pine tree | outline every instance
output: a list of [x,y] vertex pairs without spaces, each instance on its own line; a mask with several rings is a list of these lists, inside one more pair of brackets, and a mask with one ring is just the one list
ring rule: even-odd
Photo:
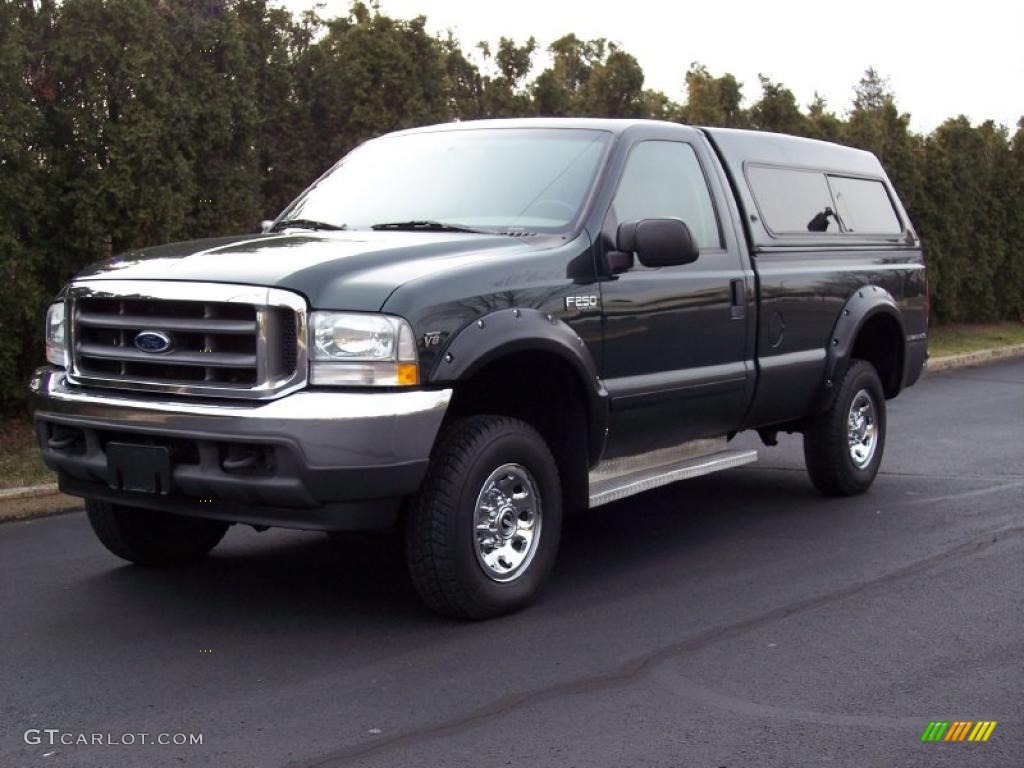
[[750,108],[749,115],[751,126],[757,129],[799,135],[808,135],[810,131],[808,119],[800,110],[792,91],[764,75],[759,75],[762,92],[761,98]]
[[692,125],[700,125],[724,127],[749,127],[748,113],[742,106],[742,84],[732,75],[727,73],[717,78],[711,75],[705,66],[695,62],[686,73],[685,78],[688,99],[682,109],[682,119]]

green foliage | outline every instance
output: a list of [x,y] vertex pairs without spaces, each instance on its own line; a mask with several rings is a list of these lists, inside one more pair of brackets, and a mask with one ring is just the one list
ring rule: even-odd
[[315,31],[322,34],[295,60],[297,101],[305,113],[309,130],[305,135],[292,134],[292,141],[302,142],[307,153],[305,163],[319,173],[362,141],[376,134],[406,127],[444,121],[451,118],[448,90],[448,58],[443,45],[424,31],[425,19],[421,17],[408,21],[397,21],[355,3],[350,17],[325,21],[315,19]]
[[67,279],[86,264],[121,251],[168,241],[254,230],[259,220],[275,214],[311,180],[359,142],[389,130],[451,120],[537,115],[635,117],[785,132],[858,146],[876,153],[890,173],[926,246],[934,314],[939,320],[1016,320],[1024,312],[1024,118],[1012,133],[990,122],[975,126],[963,117],[950,119],[926,137],[912,133],[885,79],[870,68],[854,89],[850,111],[840,118],[818,95],[804,111],[788,88],[762,74],[759,98],[747,104],[740,81],[694,62],[684,74],[685,102],[644,87],[644,72],[635,57],[607,39],[583,40],[570,33],[550,43],[541,69],[537,41],[505,38],[467,51],[454,38],[429,35],[424,17],[400,20],[381,13],[377,5],[355,2],[344,17],[322,18],[315,10],[296,16],[263,0],[0,0],[0,281],[0,406],[15,406],[24,397],[24,380],[41,356],[41,319],[47,303]]
[[643,89],[644,74],[636,58],[604,39],[584,41],[570,33],[552,43],[548,50],[552,57],[552,65],[537,76],[533,85],[533,97],[538,113],[547,116],[576,116],[595,115],[619,118],[647,118],[655,115],[665,118],[669,112],[669,100],[663,93]]
[[828,141],[838,142],[842,135],[843,123],[829,108],[824,98],[816,92],[813,99],[808,107],[807,122],[807,135],[812,138]]
[[43,267],[47,254],[41,244],[45,202],[45,182],[37,147],[41,124],[39,112],[32,105],[32,92],[35,63],[31,49],[33,17],[13,3],[0,3],[0,279],[3,283],[3,299],[0,303],[0,403],[16,401],[20,396],[27,361],[38,357],[40,313],[44,303],[46,277]]
[[489,69],[493,69],[495,73],[483,75],[481,79],[481,97],[482,117],[513,117],[533,114],[532,102],[525,81],[530,71],[533,56],[536,50],[536,40],[531,37],[522,45],[517,45],[513,39],[502,37],[499,41],[497,51],[493,53],[488,43],[480,42],[477,47]]
[[793,92],[764,75],[759,75],[763,96],[751,107],[749,116],[751,127],[763,130],[799,135],[807,135],[810,131],[809,119],[800,111]]
[[685,81],[688,97],[686,104],[681,108],[681,121],[694,125],[740,128],[749,128],[749,113],[743,108],[742,84],[732,75],[728,73],[720,77],[713,77],[705,66],[695,62],[685,74]]
[[[920,215],[919,226],[928,239],[934,309],[944,319],[989,321],[1012,317],[1024,308],[1021,277],[1020,198],[1021,177],[1012,155],[1006,130],[988,121],[976,128],[962,116],[943,123],[926,141],[924,164],[926,194]],[[1015,199],[1006,193],[1015,188],[1017,192]]]

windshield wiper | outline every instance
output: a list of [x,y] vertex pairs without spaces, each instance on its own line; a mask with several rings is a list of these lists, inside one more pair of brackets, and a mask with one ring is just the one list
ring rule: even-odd
[[462,232],[467,233],[487,234],[491,233],[454,224],[431,220],[411,220],[405,221],[381,223],[372,225],[370,229],[377,230],[408,231]]
[[283,220],[275,224],[269,231],[275,232],[281,229],[290,227],[317,230],[322,230],[341,231],[347,229],[347,225],[336,225],[324,222],[314,220],[297,218],[298,219]]

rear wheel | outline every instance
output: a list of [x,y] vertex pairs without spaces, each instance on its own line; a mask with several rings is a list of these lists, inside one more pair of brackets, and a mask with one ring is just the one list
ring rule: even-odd
[[86,500],[86,510],[89,521],[100,542],[115,555],[134,563],[147,566],[167,566],[196,560],[204,556],[221,541],[228,527],[226,523],[107,503],[102,501]]
[[844,496],[860,494],[869,488],[878,472],[884,448],[886,431],[886,416],[884,391],[875,368],[866,361],[854,360],[837,386],[836,395],[830,409],[814,417],[804,434],[804,450],[806,465],[812,481],[822,493],[832,496]]
[[481,620],[517,609],[533,600],[554,564],[561,530],[561,493],[556,463],[545,441],[529,424],[513,418],[485,415],[466,418],[451,425],[439,438],[423,488],[410,504],[406,521],[406,556],[412,581],[425,603],[440,615]]

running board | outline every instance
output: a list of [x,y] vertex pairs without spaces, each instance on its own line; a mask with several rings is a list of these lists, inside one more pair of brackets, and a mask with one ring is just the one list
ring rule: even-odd
[[696,441],[672,448],[603,462],[590,472],[589,508],[593,508],[605,504],[678,481],[744,465],[756,461],[758,457],[757,450],[724,450],[725,439]]

